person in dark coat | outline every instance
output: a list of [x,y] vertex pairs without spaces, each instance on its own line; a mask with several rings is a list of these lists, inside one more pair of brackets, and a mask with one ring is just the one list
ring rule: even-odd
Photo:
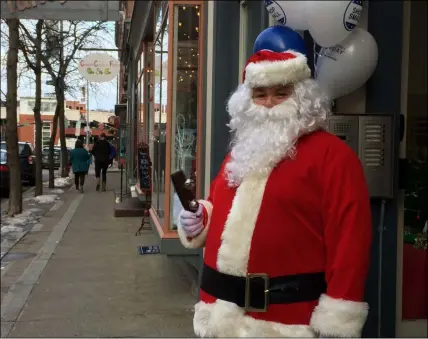
[[114,143],[110,143],[110,158],[109,167],[112,167],[113,165],[114,160],[116,156],[116,149],[114,145],[112,144]]
[[105,139],[105,133],[101,133],[99,139],[93,147],[92,150],[92,154],[95,158],[95,174],[97,182],[96,189],[98,192],[100,188],[100,175],[102,172],[102,191],[106,191],[106,180],[107,170],[110,163],[110,143]]
[[76,189],[83,193],[83,188],[86,174],[87,175],[90,163],[90,156],[87,150],[83,146],[82,142],[78,139],[75,144],[75,148],[71,152],[70,161],[75,178],[75,185]]

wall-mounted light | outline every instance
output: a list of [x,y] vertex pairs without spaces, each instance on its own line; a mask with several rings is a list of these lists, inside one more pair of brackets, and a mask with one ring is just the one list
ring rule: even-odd
[[180,21],[178,25],[181,27],[182,25],[182,23]]
[[181,8],[184,10],[186,10],[186,7],[184,6]]

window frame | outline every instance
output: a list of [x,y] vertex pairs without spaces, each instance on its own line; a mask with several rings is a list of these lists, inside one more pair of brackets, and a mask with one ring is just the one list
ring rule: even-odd
[[[202,153],[204,140],[203,136],[204,120],[203,110],[204,98],[203,94],[204,86],[203,82],[205,73],[203,68],[205,39],[205,2],[202,0],[174,0],[169,2],[161,27],[163,27],[168,15],[168,58],[167,79],[169,79],[167,86],[166,133],[165,185],[164,204],[164,215],[163,222],[160,221],[158,216],[154,207],[152,206],[149,212],[161,239],[179,239],[177,231],[170,229],[171,219],[171,199],[170,195],[172,191],[170,178],[171,172],[172,138],[174,133],[175,138],[175,130],[172,125],[173,118],[174,82],[174,70],[176,63],[174,59],[175,23],[174,7],[178,5],[200,6],[200,14],[198,48],[199,52],[198,65],[199,74],[197,88],[198,93],[197,102],[197,117],[196,160],[196,172],[198,173],[196,181],[196,187],[197,197],[199,200],[204,183],[202,179],[203,157]],[[155,46],[153,46],[153,59],[155,62]],[[152,43],[154,43],[158,37],[157,33]],[[155,64],[152,69],[155,69]],[[156,22],[154,24],[156,29]]]

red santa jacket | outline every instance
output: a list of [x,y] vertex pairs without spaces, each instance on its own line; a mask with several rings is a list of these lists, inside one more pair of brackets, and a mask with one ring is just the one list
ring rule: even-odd
[[207,266],[226,274],[245,277],[249,273],[267,273],[270,277],[317,272],[325,272],[327,291],[317,301],[286,304],[270,304],[266,312],[258,313],[247,312],[233,303],[218,299],[201,290],[201,301],[195,305],[194,328],[196,334],[203,337],[306,337],[321,336],[355,337],[360,335],[368,313],[368,305],[363,302],[364,288],[369,262],[369,256],[372,234],[370,204],[363,169],[357,156],[344,142],[327,132],[319,131],[303,137],[298,141],[296,158],[281,161],[267,176],[254,175],[245,178],[237,189],[228,187],[224,169],[228,157],[211,186],[208,199],[199,201],[205,206],[206,220],[204,231],[195,238],[187,239],[180,226],[178,230],[183,245],[189,248],[204,247],[204,261]]

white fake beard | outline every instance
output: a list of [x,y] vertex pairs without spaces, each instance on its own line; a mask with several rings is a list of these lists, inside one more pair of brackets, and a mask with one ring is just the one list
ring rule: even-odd
[[299,111],[300,106],[296,94],[294,94],[282,103],[270,108],[254,104],[251,95],[251,90],[242,84],[229,100],[229,111],[231,118],[229,126],[235,133],[232,143],[231,160],[226,166],[226,170],[229,186],[234,187],[238,186],[247,175],[252,174],[266,175],[281,161],[286,158],[293,158],[296,154],[295,145],[299,137],[319,128],[319,121],[314,118],[309,119],[301,115]]

